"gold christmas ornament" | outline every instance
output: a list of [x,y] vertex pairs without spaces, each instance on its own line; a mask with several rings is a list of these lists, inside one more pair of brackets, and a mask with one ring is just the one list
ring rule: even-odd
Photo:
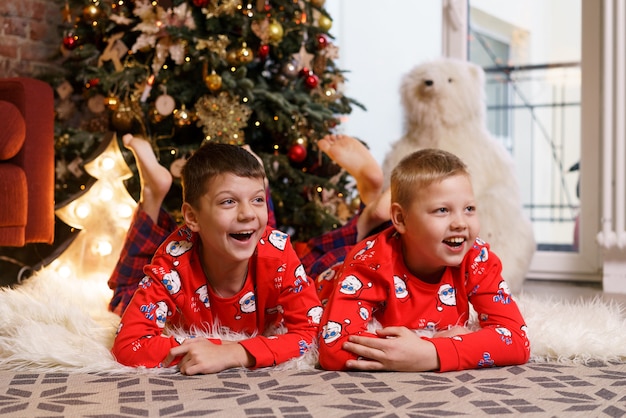
[[357,196],[353,198],[350,203],[350,208],[355,214],[360,208],[361,204],[361,200],[359,196]]
[[206,139],[237,145],[241,145],[245,142],[242,129],[247,126],[248,120],[252,112],[250,108],[243,104],[238,96],[231,96],[226,92],[222,91],[216,96],[202,96],[196,103],[195,108],[198,126],[202,126]]
[[335,100],[337,97],[337,92],[334,88],[330,87],[327,87],[324,91],[324,95],[327,99],[331,100]]
[[229,64],[233,66],[237,66],[244,65],[250,63],[254,59],[254,55],[252,49],[248,47],[245,41],[240,47],[236,48],[232,48],[228,51],[226,59]]
[[238,66],[239,64],[238,58],[237,51],[236,49],[229,49],[226,56],[226,60],[228,64],[234,66]]
[[55,149],[60,149],[65,147],[69,145],[69,141],[70,137],[69,134],[66,133],[56,138],[55,143]]
[[86,6],[83,10],[83,19],[89,23],[93,23],[98,17],[100,13],[100,9],[94,4],[93,4]]
[[212,72],[212,73],[206,76],[204,81],[207,87],[208,88],[213,92],[220,90],[220,89],[222,85],[222,77],[214,72]]
[[180,109],[175,110],[174,113],[174,120],[177,126],[182,127],[190,125],[192,121],[193,117],[193,115],[187,110],[185,105],[183,104]]
[[246,42],[244,42],[239,50],[237,50],[237,60],[238,60],[240,64],[245,64],[243,65],[250,63],[254,59],[254,55],[252,49],[248,47]]
[[269,25],[268,28],[268,39],[270,43],[274,43],[274,44],[278,43],[282,40],[284,33],[283,27],[282,26],[278,21],[274,20],[272,20]]
[[331,29],[332,25],[332,19],[326,15],[321,15],[318,20],[318,27],[324,31],[327,32]]

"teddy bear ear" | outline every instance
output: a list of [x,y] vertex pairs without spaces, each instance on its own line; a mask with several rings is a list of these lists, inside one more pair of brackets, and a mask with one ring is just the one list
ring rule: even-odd
[[470,63],[469,67],[469,71],[472,77],[472,78],[481,83],[483,82],[485,76],[484,71],[481,67],[475,64],[471,63]]

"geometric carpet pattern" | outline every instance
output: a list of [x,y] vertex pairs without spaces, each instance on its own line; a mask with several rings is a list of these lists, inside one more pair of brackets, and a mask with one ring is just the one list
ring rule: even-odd
[[186,376],[176,373],[159,374],[142,372],[118,374],[30,373],[26,371],[0,371],[0,415],[9,417],[196,417],[200,416],[262,418],[275,417],[459,417],[501,416],[574,417],[626,417],[626,364],[582,364],[530,363],[520,366],[441,373],[357,372],[334,372],[319,370],[278,370],[271,368],[257,370],[233,369],[212,375]]

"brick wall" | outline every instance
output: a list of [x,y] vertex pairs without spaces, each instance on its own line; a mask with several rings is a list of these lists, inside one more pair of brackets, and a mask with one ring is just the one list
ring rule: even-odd
[[0,77],[33,76],[48,72],[51,66],[57,65],[55,60],[58,55],[61,42],[59,27],[62,21],[62,10],[65,0],[0,0]]

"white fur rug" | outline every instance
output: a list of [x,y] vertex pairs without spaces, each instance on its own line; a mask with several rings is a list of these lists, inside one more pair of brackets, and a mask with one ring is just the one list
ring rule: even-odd
[[[109,352],[119,320],[117,316],[107,311],[107,304],[111,294],[104,280],[62,279],[54,271],[44,269],[16,288],[0,288],[0,370],[39,372],[131,372],[137,370],[119,365]],[[613,362],[626,362],[626,307],[617,303],[604,301],[600,299],[571,301],[539,297],[522,294],[516,298],[528,325],[531,348],[531,362],[563,362],[584,363],[592,361]],[[311,368],[315,366],[315,352],[308,357],[283,364],[280,368]],[[142,369],[137,372],[173,372],[175,369],[153,370]]]

